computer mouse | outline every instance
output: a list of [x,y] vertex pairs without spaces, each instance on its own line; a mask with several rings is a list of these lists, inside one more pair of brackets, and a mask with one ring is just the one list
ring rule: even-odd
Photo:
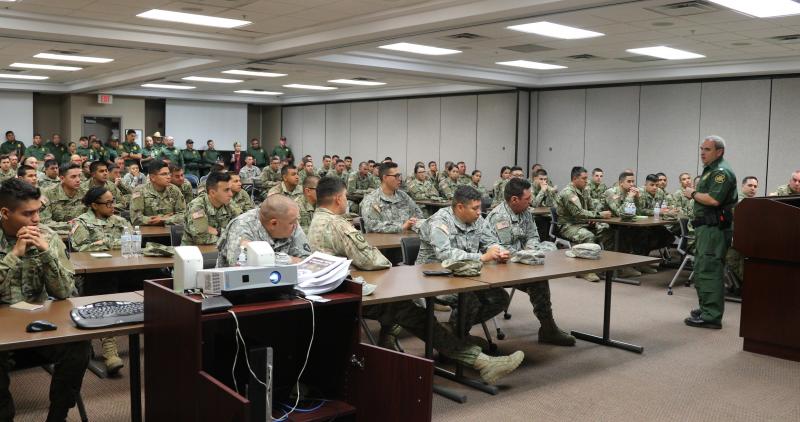
[[26,328],[26,332],[37,332],[57,330],[57,326],[51,322],[44,320],[37,320],[28,324]]

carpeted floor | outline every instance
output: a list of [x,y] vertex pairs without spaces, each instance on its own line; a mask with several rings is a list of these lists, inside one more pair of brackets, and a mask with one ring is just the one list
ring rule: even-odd
[[[679,284],[674,296],[666,296],[666,286],[675,270],[664,270],[657,274],[641,277],[642,286],[614,284],[612,320],[612,338],[645,346],[645,352],[641,355],[580,341],[572,348],[539,345],[536,341],[537,326],[527,295],[517,292],[512,303],[510,320],[497,319],[507,336],[499,345],[502,351],[524,350],[526,359],[518,370],[501,381],[501,393],[494,397],[436,377],[435,383],[450,386],[467,395],[467,403],[459,404],[434,394],[433,417],[435,421],[673,421],[800,421],[800,363],[743,352],[739,329],[740,304],[728,303],[721,331],[686,327],[681,321],[696,304],[695,290]],[[601,334],[603,285],[573,278],[551,281],[552,299],[557,322],[563,328]],[[129,421],[127,366],[122,378],[102,380],[88,372],[85,379],[83,395],[91,421]],[[13,373],[12,392],[16,400],[18,421],[42,421],[46,410],[49,376],[39,368]],[[401,342],[409,353],[422,354],[422,342],[406,336]],[[77,411],[73,410],[70,420],[78,420]],[[126,339],[121,339],[121,348],[126,349]]]

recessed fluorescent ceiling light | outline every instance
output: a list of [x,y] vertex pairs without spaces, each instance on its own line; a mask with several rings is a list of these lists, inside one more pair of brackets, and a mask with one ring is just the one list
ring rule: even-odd
[[165,89],[188,90],[194,89],[197,87],[185,85],[158,84],[156,83],[147,83],[141,85],[141,87],[150,88]]
[[374,86],[384,85],[387,83],[383,82],[373,81],[353,79],[335,79],[327,81],[333,83],[351,85]]
[[522,32],[532,33],[549,37],[564,39],[579,39],[603,36],[606,34],[572,27],[544,21],[517,25],[506,27],[509,29]]
[[280,92],[263,91],[251,90],[236,90],[235,93],[245,94],[262,95],[269,95],[274,96],[281,95],[284,93]]
[[706,57],[703,55],[664,46],[656,46],[654,47],[638,48],[625,50],[631,53],[650,56],[670,60],[679,60],[701,58]]
[[114,59],[94,57],[85,56],[69,55],[56,54],[46,53],[40,53],[33,56],[35,58],[77,62],[102,63],[108,63],[114,61]]
[[428,55],[446,55],[460,53],[462,52],[458,50],[435,47],[417,44],[401,42],[402,43],[398,43],[380,46],[379,48],[391,50],[407,52]]
[[268,77],[278,77],[287,76],[287,74],[281,73],[277,73],[260,71],[238,70],[227,70],[220,73],[230,74],[251,76]]
[[51,65],[35,64],[27,63],[13,63],[9,66],[15,68],[35,69],[50,70],[71,71],[75,71],[82,70],[82,67],[65,66]]
[[138,17],[157,20],[190,24],[223,28],[234,28],[250,24],[250,21],[223,18],[194,14],[155,9],[150,10],[136,15]]
[[50,77],[44,76],[25,75],[11,74],[0,74],[0,78],[15,79],[37,80],[44,80],[49,78]]
[[208,77],[192,76],[181,78],[184,80],[201,82],[218,83],[225,83],[229,84],[236,83],[240,83],[244,81],[238,79],[216,78]]
[[302,89],[315,90],[334,90],[339,89],[335,87],[321,86],[316,85],[296,84],[286,84],[288,85],[283,85],[283,87],[288,88]]
[[562,69],[567,68],[566,66],[556,65],[544,63],[525,60],[516,60],[514,61],[496,62],[497,65],[511,66],[531,69],[542,70]]
[[761,0],[757,1],[753,0],[709,0],[712,2],[735,10],[755,17],[764,18],[800,14],[800,5],[794,1],[790,0]]

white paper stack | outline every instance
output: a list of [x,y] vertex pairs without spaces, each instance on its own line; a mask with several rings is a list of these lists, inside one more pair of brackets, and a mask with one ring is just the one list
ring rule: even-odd
[[317,295],[332,291],[339,287],[348,274],[351,260],[326,254],[319,252],[315,252],[297,265],[298,275],[298,283],[296,288],[300,290],[307,295]]

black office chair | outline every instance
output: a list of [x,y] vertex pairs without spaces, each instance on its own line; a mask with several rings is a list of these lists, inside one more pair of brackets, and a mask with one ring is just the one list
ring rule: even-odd
[[550,207],[551,222],[550,227],[549,234],[551,238],[557,247],[561,245],[568,249],[571,248],[571,243],[567,240],[560,237],[560,231],[558,225],[558,216],[557,212],[556,207]]
[[416,260],[419,252],[421,240],[417,237],[405,237],[400,239],[402,255],[403,261],[401,262],[405,265],[415,265]]
[[182,237],[185,228],[181,225],[170,225],[170,246],[180,246]]
[[487,196],[483,196],[481,199],[481,211],[484,215],[490,211],[492,202],[493,202],[492,198]]
[[354,217],[351,222],[352,225],[357,229],[363,233],[366,233],[364,229],[364,223],[362,218],[360,217]]

